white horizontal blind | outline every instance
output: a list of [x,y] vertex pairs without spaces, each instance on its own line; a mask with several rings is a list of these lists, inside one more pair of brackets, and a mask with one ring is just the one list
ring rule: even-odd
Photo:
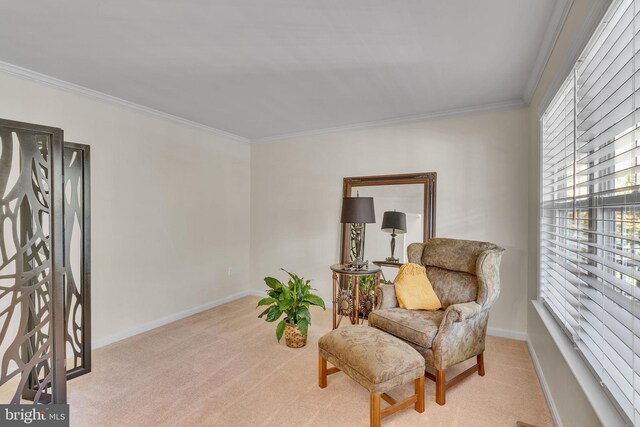
[[574,212],[574,203],[573,190],[574,184],[575,136],[575,113],[574,81],[572,75],[564,84],[544,115],[543,122],[542,200],[541,227],[542,240],[541,251],[541,296],[552,309],[569,333],[574,335],[578,328],[578,287],[576,251],[577,227],[573,218]]
[[617,405],[635,425],[640,426],[640,146],[640,53],[640,0],[619,0],[614,2],[572,73],[547,109],[542,119],[540,290],[541,298],[562,324],[581,353]]

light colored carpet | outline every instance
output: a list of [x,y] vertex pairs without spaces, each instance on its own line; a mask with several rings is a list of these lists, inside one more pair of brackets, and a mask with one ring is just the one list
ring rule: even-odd
[[[69,382],[69,401],[71,408],[71,425],[77,426],[367,426],[369,422],[369,393],[342,373],[330,375],[327,389],[317,387],[317,339],[331,328],[331,311],[314,310],[307,347],[300,349],[291,349],[275,340],[275,325],[256,318],[260,311],[255,309],[256,296],[241,299],[94,351],[93,372]],[[514,426],[520,421],[541,427],[553,425],[525,342],[489,337],[485,354],[486,377],[473,376],[447,392],[447,405],[440,407],[434,401],[435,385],[426,380],[426,410],[422,415],[409,408],[383,420],[383,426]],[[413,393],[412,384],[390,392],[393,397],[403,398]],[[458,373],[469,366],[470,362],[456,369]]]

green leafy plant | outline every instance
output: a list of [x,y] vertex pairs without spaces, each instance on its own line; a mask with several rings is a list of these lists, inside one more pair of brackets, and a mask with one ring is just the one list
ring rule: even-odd
[[311,319],[309,307],[313,305],[326,309],[324,301],[318,296],[311,293],[312,288],[309,280],[305,280],[294,274],[282,269],[291,277],[286,285],[272,277],[264,277],[265,284],[271,289],[267,290],[268,297],[261,299],[256,306],[269,306],[258,317],[266,316],[265,320],[268,322],[276,322],[284,313],[286,317],[277,324],[276,331],[276,336],[279,342],[284,332],[287,323],[293,326],[297,325],[303,336],[307,337],[308,328],[311,323]]
[[[359,278],[359,288],[361,292],[366,293],[372,292],[374,289],[374,275],[364,275]],[[352,277],[350,275],[348,282],[349,290],[353,289],[353,285],[354,286]]]

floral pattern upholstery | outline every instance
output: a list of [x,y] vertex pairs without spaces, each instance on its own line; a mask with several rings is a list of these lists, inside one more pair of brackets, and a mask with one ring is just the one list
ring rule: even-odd
[[[443,306],[432,318],[435,324],[439,320],[437,331],[433,339],[424,339],[432,333],[431,325],[424,323],[424,311],[405,310],[398,307],[392,285],[381,285],[376,291],[378,310],[373,312],[369,320],[371,325],[403,339],[422,355],[427,366],[441,371],[484,351],[487,325],[490,309],[500,294],[499,268],[504,249],[492,243],[440,238],[434,238],[425,243],[414,243],[408,246],[408,261],[423,264],[426,268],[429,279]],[[402,315],[397,314],[398,311],[404,311]],[[403,323],[404,327],[397,325]]]
[[504,249],[496,249],[485,252],[478,257],[478,272],[477,277],[479,282],[477,302],[486,307],[492,306],[498,298],[500,291],[499,267]]
[[430,266],[426,268],[427,272],[427,276],[444,309],[453,304],[470,302],[471,301],[476,301],[478,290],[478,281],[475,275],[463,272],[452,271],[437,267]]
[[319,351],[320,355],[372,393],[384,393],[396,387],[414,380],[424,375],[424,358],[413,348],[401,340],[379,330],[368,326],[354,325],[333,330],[321,337],[318,342]]
[[377,302],[377,309],[386,308],[391,308],[398,307],[398,302],[395,293],[395,289],[394,285],[388,285],[384,284],[378,286],[375,290],[375,298]]
[[414,310],[408,310],[400,308],[390,308],[392,309],[379,310],[371,312],[368,319],[369,325],[385,331],[405,340],[424,347],[430,348],[433,341],[437,333],[445,312],[441,310],[434,311]]
[[495,249],[497,246],[491,243],[443,238],[433,238],[425,243],[422,255],[422,264],[426,266],[433,266],[443,268],[449,270],[476,274],[477,261],[480,254],[487,250]]
[[422,256],[424,249],[424,243],[411,243],[407,248],[408,262],[418,264],[422,264]]
[[489,314],[488,310],[482,310],[476,314],[461,321],[449,320],[446,314],[439,333],[434,340],[432,347],[433,353],[433,367],[439,370],[443,370],[478,354],[484,351],[485,347],[486,330],[488,321]]

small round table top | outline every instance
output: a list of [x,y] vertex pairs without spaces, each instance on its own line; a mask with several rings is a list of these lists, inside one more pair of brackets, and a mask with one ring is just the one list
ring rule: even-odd
[[364,269],[359,270],[351,269],[348,265],[342,264],[334,264],[329,268],[333,271],[337,273],[344,274],[360,276],[367,275],[375,274],[381,272],[381,268],[376,266],[369,266]]

